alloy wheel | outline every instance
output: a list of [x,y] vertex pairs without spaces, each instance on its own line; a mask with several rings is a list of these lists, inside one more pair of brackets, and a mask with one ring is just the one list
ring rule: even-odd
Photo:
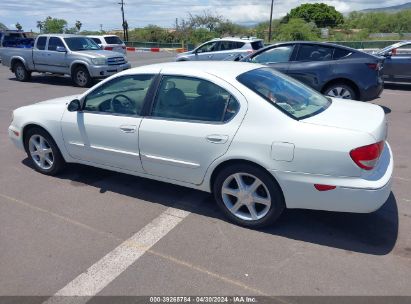
[[271,197],[267,187],[260,179],[253,175],[246,173],[235,173],[226,178],[222,186],[221,192],[223,201],[227,209],[236,217],[248,221],[256,221],[266,216],[270,209],[271,205]]
[[345,99],[352,99],[352,95],[350,91],[343,87],[341,87],[337,86],[332,88],[327,91],[326,95],[333,97]]
[[44,170],[49,170],[53,166],[54,162],[54,155],[51,146],[43,136],[36,134],[30,137],[29,144],[29,149],[30,155],[33,160],[38,167]]

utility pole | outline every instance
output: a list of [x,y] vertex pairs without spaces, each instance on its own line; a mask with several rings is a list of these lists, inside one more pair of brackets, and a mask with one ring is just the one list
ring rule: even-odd
[[100,32],[103,32],[103,24],[100,24]]
[[268,43],[272,42],[271,41],[272,35],[272,22],[273,12],[273,8],[274,0],[271,0],[271,4],[270,17],[269,28],[269,32]]
[[123,40],[128,41],[128,25],[126,19],[125,21],[124,6],[124,0],[121,0],[121,2],[117,3],[121,5],[122,18],[123,36]]

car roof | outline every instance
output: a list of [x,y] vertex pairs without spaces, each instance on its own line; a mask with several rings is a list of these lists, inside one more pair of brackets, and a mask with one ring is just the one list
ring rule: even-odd
[[276,43],[269,46],[276,46],[288,44],[306,44],[322,46],[337,47],[348,50],[353,51],[358,51],[358,50],[353,48],[338,44],[330,42],[309,41],[308,41],[287,41],[289,42],[284,42]]
[[257,37],[225,37],[221,38],[215,38],[210,41],[228,41],[245,42],[250,42],[261,41],[264,39],[255,38]]
[[110,37],[114,37],[114,36],[119,38],[117,35],[113,34],[111,35],[87,35],[87,37],[96,38],[101,38]]
[[239,75],[252,70],[264,67],[263,65],[252,63],[228,61],[189,61],[185,62],[172,62],[155,64],[137,67],[121,72],[122,75],[128,75],[138,73],[162,73],[178,75],[188,75],[192,76],[199,75],[199,76],[203,73],[211,74],[223,79],[234,79]]
[[58,33],[54,34],[42,34],[37,37],[52,37],[50,36],[57,37],[65,38],[74,37],[87,37],[83,35],[67,34],[61,34]]

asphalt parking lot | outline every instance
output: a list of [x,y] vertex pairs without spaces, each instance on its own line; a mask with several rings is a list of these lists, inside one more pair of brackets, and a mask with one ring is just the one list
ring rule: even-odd
[[[19,83],[5,66],[0,66],[0,296],[51,296],[61,291],[80,290],[82,295],[93,290],[99,295],[176,295],[254,295],[286,296],[349,295],[411,295],[411,85],[387,85],[381,97],[373,102],[384,107],[389,121],[389,141],[394,152],[395,164],[392,193],[383,207],[372,214],[353,214],[300,210],[287,210],[275,226],[261,230],[244,229],[227,222],[221,215],[209,194],[163,183],[79,165],[71,165],[58,177],[48,177],[34,171],[24,153],[14,148],[7,135],[11,111],[17,107],[56,97],[81,93],[84,89],[73,87],[70,79],[37,75],[28,83]],[[74,281],[93,271],[94,267],[105,267],[101,259],[125,244],[130,254],[140,254],[136,260],[104,276],[105,283],[98,289],[89,281]],[[173,60],[174,55],[167,53],[133,53],[128,56],[133,66]],[[164,228],[160,236],[150,236],[150,227],[160,225],[165,216],[178,218],[172,226]],[[137,234],[149,239],[150,246],[144,246],[131,239]]]

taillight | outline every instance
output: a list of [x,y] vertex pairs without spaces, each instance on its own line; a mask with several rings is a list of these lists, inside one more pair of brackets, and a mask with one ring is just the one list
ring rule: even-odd
[[372,170],[376,164],[384,148],[384,141],[380,141],[380,142],[373,144],[361,147],[355,149],[350,152],[350,155],[354,162],[361,168],[367,170]]
[[377,71],[381,69],[381,63],[367,63],[366,65],[371,69]]
[[113,50],[113,47],[105,47],[104,50],[109,50],[109,51]]

